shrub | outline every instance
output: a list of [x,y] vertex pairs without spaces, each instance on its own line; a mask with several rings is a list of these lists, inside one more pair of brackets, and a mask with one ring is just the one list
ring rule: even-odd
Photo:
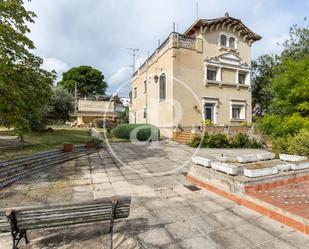
[[120,125],[119,125],[115,128],[112,131],[115,137],[119,138],[130,139],[130,136],[133,131],[138,128],[138,130],[136,136],[137,140],[142,141],[144,141],[150,139],[155,140],[159,140],[160,136],[160,129],[152,125],[142,124],[122,124]]
[[96,127],[103,128],[104,126],[104,122],[105,124],[105,128],[108,129],[115,128],[116,126],[116,122],[115,122],[111,120],[105,120],[101,118],[98,118],[94,120],[94,123]]
[[309,156],[309,130],[305,129],[301,129],[295,136],[289,136],[285,138],[277,138],[273,140],[273,151],[278,154],[281,153],[285,153],[298,155],[303,156]]
[[[229,138],[224,134],[220,134],[208,135],[208,133],[205,133],[204,136],[202,143],[203,148],[204,147],[213,148],[262,148],[262,144],[260,142],[253,138],[252,139],[248,137],[248,135],[242,133],[238,133],[235,137]],[[200,145],[201,141],[201,137],[195,137],[187,143],[189,146],[193,147],[197,147]]]
[[206,147],[213,148],[225,148],[229,147],[229,142],[227,136],[224,134],[214,134],[209,137],[208,142],[206,145]]
[[250,140],[247,134],[239,133],[238,134],[230,139],[230,147],[235,148],[243,148],[247,147],[250,143]]
[[301,129],[309,129],[309,118],[302,117],[298,114],[294,114],[291,116],[282,117],[278,115],[266,115],[261,119],[257,122],[257,127],[261,129],[264,134],[269,136],[273,138],[284,137],[297,134]]

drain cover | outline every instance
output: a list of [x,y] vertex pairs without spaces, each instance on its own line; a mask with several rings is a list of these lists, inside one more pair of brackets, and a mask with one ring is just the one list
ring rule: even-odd
[[185,187],[192,191],[195,191],[202,190],[194,185],[184,185],[184,187]]

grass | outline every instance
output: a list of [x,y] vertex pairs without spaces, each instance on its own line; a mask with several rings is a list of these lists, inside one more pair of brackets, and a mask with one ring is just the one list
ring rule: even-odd
[[[47,150],[55,148],[60,148],[66,143],[79,144],[83,144],[90,139],[90,134],[86,128],[61,128],[53,127],[53,132],[33,132],[25,135],[25,139],[24,143],[19,142],[18,139],[14,139],[14,147],[0,147],[0,160],[1,160],[18,156]],[[0,136],[15,136],[14,130],[0,130]]]

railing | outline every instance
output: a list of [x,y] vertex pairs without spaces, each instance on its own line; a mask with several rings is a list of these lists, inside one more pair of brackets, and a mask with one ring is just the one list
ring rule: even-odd
[[143,69],[149,61],[150,63],[154,57],[159,53],[167,46],[169,46],[175,48],[181,48],[195,50],[202,50],[201,46],[199,47],[198,43],[198,39],[201,43],[201,40],[196,38],[184,35],[174,32],[172,32],[168,37],[145,61],[133,75],[134,76],[136,75],[138,71]]

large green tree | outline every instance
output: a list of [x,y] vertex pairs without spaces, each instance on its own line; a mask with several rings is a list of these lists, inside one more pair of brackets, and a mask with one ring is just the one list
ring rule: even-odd
[[275,67],[279,62],[278,56],[266,55],[262,55],[252,62],[252,91],[253,111],[256,116],[262,116],[266,113],[269,113],[271,104],[273,97],[271,86],[272,80],[275,74]]
[[35,48],[33,42],[26,36],[30,31],[27,24],[34,22],[35,13],[25,10],[22,0],[2,0],[0,3],[0,91],[0,115],[1,123],[9,127],[15,127],[16,131],[21,136],[30,129],[29,119],[40,120],[42,113],[40,112],[41,108],[51,96],[51,86],[55,75],[40,68],[44,60],[30,52]]
[[283,116],[290,115],[294,113],[298,113],[304,117],[309,117],[309,53],[304,59],[298,60],[290,59],[286,59],[276,68],[277,72],[272,81],[272,89],[273,99],[271,105],[272,113],[278,114]]
[[50,102],[46,107],[46,113],[45,115],[48,122],[49,123],[61,122],[63,123],[70,120],[72,114],[74,110],[74,99],[71,93],[67,92],[66,90],[61,87],[54,87],[52,97]]
[[102,72],[89,66],[80,66],[72,68],[63,74],[62,80],[57,84],[67,90],[71,93],[74,93],[75,89],[75,83],[77,88],[78,94],[82,96],[97,95],[105,95],[108,84],[104,80],[104,76]]

